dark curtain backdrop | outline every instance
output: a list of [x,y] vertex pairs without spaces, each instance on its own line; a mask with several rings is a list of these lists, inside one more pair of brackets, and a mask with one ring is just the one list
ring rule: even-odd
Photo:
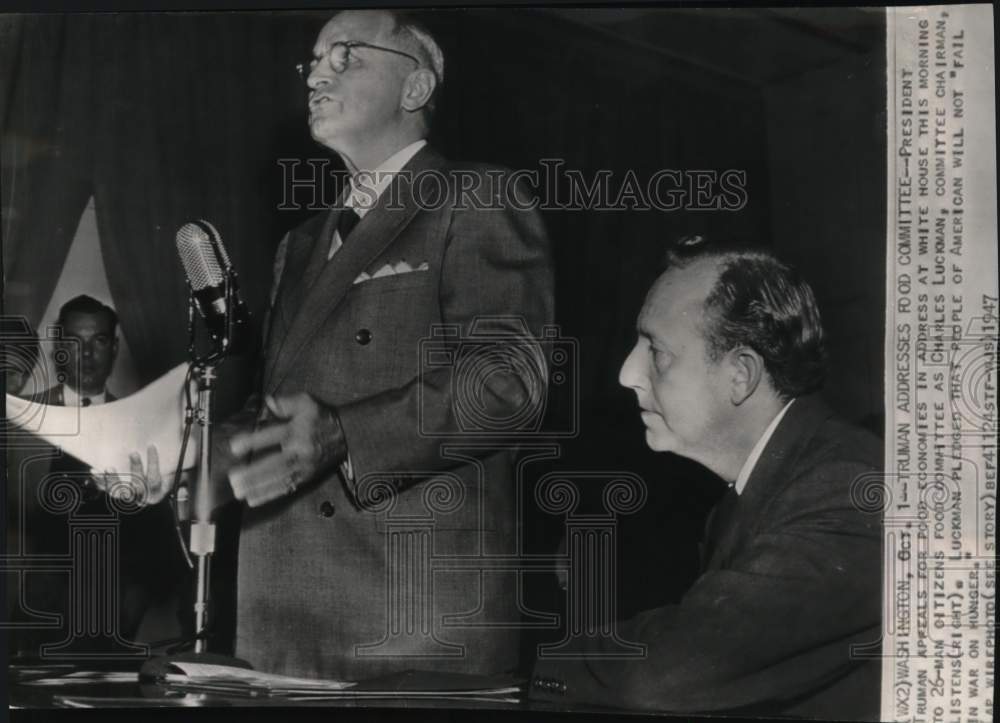
[[[282,233],[311,215],[309,209],[279,210],[286,186],[277,159],[322,159],[330,156],[310,140],[305,123],[305,92],[292,66],[308,52],[327,13],[225,14],[221,13],[0,18],[0,109],[3,125],[3,229],[8,311],[37,321],[46,306],[88,194],[95,194],[102,248],[112,293],[144,382],[184,359],[186,294],[173,240],[178,227],[195,217],[217,223],[239,271],[248,302],[259,318],[266,298],[274,249]],[[543,214],[555,245],[558,323],[579,350],[578,399],[559,401],[554,415],[578,414],[579,435],[564,442],[556,469],[639,473],[651,492],[645,507],[620,525],[620,612],[625,615],[680,594],[696,573],[696,539],[719,483],[697,465],[647,450],[633,394],[617,385],[618,370],[635,338],[634,321],[669,240],[682,233],[699,232],[768,240],[774,227],[769,160],[785,141],[769,135],[763,89],[695,63],[681,62],[648,44],[632,43],[540,11],[480,10],[430,12],[425,18],[441,39],[449,63],[431,140],[448,155],[538,171],[540,159],[557,159],[589,180],[600,170],[611,171],[613,190],[630,170],[642,181],[658,169],[742,169],[748,177],[748,204],[738,212],[555,210]],[[528,543],[537,549],[554,547],[560,523],[528,510]],[[539,581],[531,590],[532,602],[544,606],[556,600],[553,586]],[[234,378],[230,403],[239,399],[252,365],[249,361]],[[585,504],[597,505],[597,490],[587,490]],[[875,73],[865,82],[879,88],[885,79]],[[885,220],[871,220],[881,235]]]
[[[553,210],[544,213],[556,254],[557,322],[579,350],[579,437],[562,442],[562,458],[553,466],[560,471],[629,471],[641,475],[650,491],[646,505],[619,525],[620,612],[626,615],[680,595],[697,573],[697,540],[707,511],[720,491],[717,480],[697,465],[671,455],[654,455],[647,447],[633,392],[618,385],[618,370],[635,340],[635,321],[647,290],[658,273],[666,244],[680,234],[696,232],[768,240],[769,232],[767,145],[761,95],[753,88],[704,69],[679,65],[652,49],[631,46],[537,12],[482,11],[443,19],[442,33],[453,61],[435,128],[435,141],[452,155],[486,159],[517,168],[538,169],[540,159],[559,159],[589,180],[602,169],[612,173],[611,189],[617,189],[630,170],[643,182],[659,169],[746,170],[748,177],[748,204],[741,212],[681,212],[601,210]],[[539,547],[552,546],[561,528],[527,510]],[[602,511],[597,480],[582,480],[584,509]],[[565,199],[568,185],[557,188]]]
[[[7,313],[23,314],[36,325],[49,302],[87,199],[94,195],[103,257],[114,302],[141,381],[147,383],[186,358],[187,292],[174,241],[178,227],[200,217],[214,222],[240,274],[244,297],[259,321],[270,282],[271,261],[285,221],[275,210],[280,184],[278,156],[303,154],[301,147],[282,148],[282,141],[304,144],[309,140],[302,123],[305,96],[293,63],[309,45],[316,24],[295,16],[203,13],[36,16],[4,17],[4,74],[0,76],[3,117],[3,231]],[[236,360],[223,378],[222,407],[235,407],[252,373],[250,360]]]

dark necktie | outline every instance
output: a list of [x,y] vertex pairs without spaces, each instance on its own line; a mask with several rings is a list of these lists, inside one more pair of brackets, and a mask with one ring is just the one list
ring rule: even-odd
[[354,208],[346,207],[341,210],[338,220],[337,229],[342,243],[346,243],[348,237],[360,221],[360,217]]

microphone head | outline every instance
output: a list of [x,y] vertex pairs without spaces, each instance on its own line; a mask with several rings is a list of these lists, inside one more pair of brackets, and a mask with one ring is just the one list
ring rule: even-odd
[[199,291],[207,287],[219,286],[223,283],[224,277],[216,249],[221,248],[221,243],[213,243],[212,233],[218,239],[218,233],[212,225],[205,221],[186,223],[178,230],[175,239],[179,255],[192,290]]
[[222,241],[221,235],[213,224],[206,220],[201,219],[193,223],[200,226],[208,237],[220,260],[223,270],[229,270],[232,265],[225,247]]

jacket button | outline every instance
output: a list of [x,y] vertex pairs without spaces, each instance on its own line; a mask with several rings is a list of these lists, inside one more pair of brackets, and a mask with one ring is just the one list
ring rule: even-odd
[[335,512],[335,508],[333,504],[329,501],[323,501],[319,507],[319,512],[321,516],[328,518],[334,516]]
[[355,336],[355,340],[361,345],[366,345],[371,342],[372,337],[372,333],[369,329],[362,328],[356,332]]

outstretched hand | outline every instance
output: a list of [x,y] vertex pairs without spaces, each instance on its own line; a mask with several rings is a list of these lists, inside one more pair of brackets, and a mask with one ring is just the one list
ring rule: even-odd
[[252,454],[269,452],[246,465],[233,467],[228,475],[235,497],[246,501],[249,506],[255,507],[292,492],[301,484],[333,468],[347,457],[346,441],[336,411],[304,393],[286,397],[266,397],[268,411],[279,421],[251,432],[237,434],[230,441],[231,451],[238,458]]

